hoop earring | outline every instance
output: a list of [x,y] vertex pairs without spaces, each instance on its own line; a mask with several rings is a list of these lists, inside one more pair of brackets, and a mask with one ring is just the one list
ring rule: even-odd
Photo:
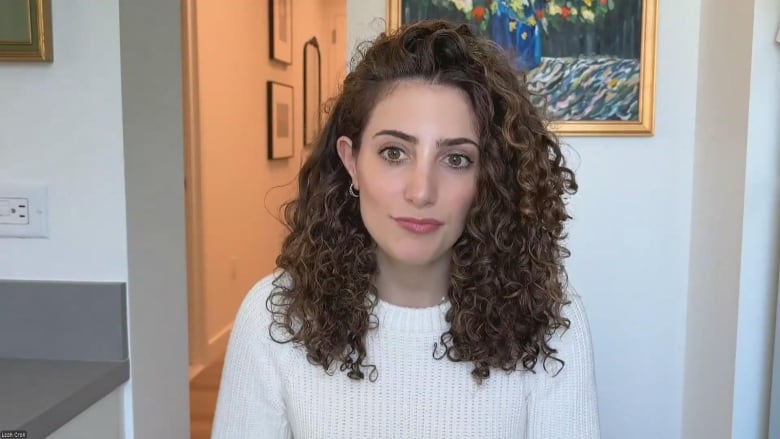
[[350,183],[348,190],[349,193],[352,197],[359,198],[359,194],[354,191],[354,188],[353,183]]

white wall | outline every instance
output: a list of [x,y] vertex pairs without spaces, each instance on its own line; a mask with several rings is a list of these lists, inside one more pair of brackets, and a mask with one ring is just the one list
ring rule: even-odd
[[[773,41],[780,17],[780,4],[767,0],[746,1],[735,9],[731,1],[710,1],[702,11],[699,102],[697,125],[693,231],[684,413],[683,437],[729,437],[758,439],[768,437],[769,407],[780,242],[780,124],[780,49]],[[722,31],[725,24],[734,31],[728,37]]]
[[346,58],[348,66],[351,61],[357,45],[366,39],[370,39],[382,32],[385,25],[384,21],[387,11],[386,0],[346,0],[347,10],[347,51]]
[[[573,215],[568,246],[572,252],[568,267],[572,287],[583,296],[592,326],[603,434],[603,438],[669,438],[730,437],[733,410],[735,437],[762,437],[748,432],[760,432],[766,409],[767,336],[763,334],[772,310],[766,288],[777,283],[777,267],[768,256],[777,254],[777,100],[778,60],[769,55],[767,39],[753,42],[754,12],[752,1],[735,15],[733,2],[723,1],[722,8],[693,1],[659,0],[656,112],[656,134],[649,138],[564,138],[581,187],[569,206]],[[385,0],[348,1],[348,57],[358,41],[373,38],[379,31],[372,17],[385,17]],[[769,7],[770,0],[755,0],[755,35],[772,34],[764,29],[777,25],[777,3]],[[743,274],[742,264],[762,261]],[[743,406],[733,393],[753,402]],[[708,413],[700,407],[714,407],[718,414]],[[733,364],[740,342],[739,364]],[[751,325],[752,318],[760,318],[759,326]],[[700,36],[700,18],[706,22]],[[741,308],[737,327],[737,303]],[[714,106],[724,102],[735,107]],[[749,210],[759,202],[761,209]],[[718,378],[725,384],[713,385]]]
[[0,180],[19,180],[49,183],[49,239],[0,239],[0,279],[126,281],[127,273],[124,168],[123,153],[118,1],[96,1],[78,0],[66,6],[55,1],[52,6],[54,63],[0,62]]
[[[729,0],[713,0],[702,8],[699,63],[700,78],[698,84],[693,206],[688,319],[682,437],[727,437],[732,425],[737,319],[737,310],[739,299],[745,179],[745,171],[751,66],[752,27],[754,2],[749,0],[737,9]],[[726,23],[737,31],[727,36],[722,30]]]
[[676,2],[661,0],[659,10],[676,9],[674,14],[659,13],[655,136],[648,138],[565,138],[581,157],[581,164],[576,171],[581,188],[571,205],[570,249],[573,255],[568,266],[572,285],[583,297],[592,327],[603,438],[679,438],[681,417],[689,251],[694,130],[698,39],[698,1]]
[[[775,309],[776,313],[774,336],[774,350],[772,371],[771,380],[770,411],[769,437],[780,437],[780,301],[779,299]],[[778,294],[780,298],[780,288]]]
[[778,266],[780,258],[780,45],[774,39],[780,25],[780,3],[776,0],[756,0],[752,15],[752,49],[747,136],[742,252],[736,357],[732,432],[735,438],[760,438],[780,436],[780,430],[768,435],[770,388],[778,288]]
[[127,438],[189,438],[189,395],[184,194],[184,173],[181,22],[180,0],[136,0],[120,2],[123,123],[127,204],[129,349],[131,364],[131,393],[126,394]]
[[126,438],[122,423],[122,410],[124,389],[124,385],[95,403],[79,415],[49,435],[46,439],[76,439],[95,438],[118,439]]

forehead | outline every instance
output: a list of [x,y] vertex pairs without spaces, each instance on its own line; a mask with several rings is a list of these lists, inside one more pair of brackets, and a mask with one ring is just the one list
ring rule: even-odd
[[425,137],[426,135],[456,137],[467,137],[476,139],[477,133],[476,117],[467,93],[455,86],[417,81],[403,81],[392,86],[377,101],[366,125],[365,134],[370,136],[377,131],[387,129],[398,129],[419,137]]

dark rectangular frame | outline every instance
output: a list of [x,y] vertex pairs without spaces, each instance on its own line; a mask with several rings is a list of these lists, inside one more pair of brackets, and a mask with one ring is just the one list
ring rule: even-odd
[[[292,0],[269,0],[269,25],[270,33],[269,37],[270,43],[270,58],[277,61],[288,65],[292,63],[292,51],[293,43]],[[279,25],[276,21],[275,11],[278,6],[277,2],[288,2],[287,14],[288,20],[288,27],[290,40],[288,49],[283,51],[281,50],[280,45],[276,40],[275,34],[276,30]]]
[[[272,81],[267,81],[267,120],[268,142],[268,159],[272,160],[289,158],[294,156],[295,146],[295,126],[294,119],[295,115],[294,108],[294,88],[290,85]],[[275,87],[286,87],[290,89],[293,94],[290,104],[290,133],[292,145],[291,146],[291,151],[289,155],[280,155],[274,149],[274,133],[273,124],[275,111],[274,100],[274,94],[273,92]]]

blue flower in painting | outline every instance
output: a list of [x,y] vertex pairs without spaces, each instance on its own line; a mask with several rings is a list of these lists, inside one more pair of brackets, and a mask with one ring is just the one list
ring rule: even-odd
[[[508,51],[513,57],[514,67],[522,71],[528,71],[538,66],[541,61],[541,25],[535,18],[535,7],[525,4],[519,13],[507,4],[507,0],[497,0],[496,5],[496,11],[491,19],[490,25],[491,38]],[[540,0],[536,0],[531,3],[540,3],[539,8],[543,7]]]

